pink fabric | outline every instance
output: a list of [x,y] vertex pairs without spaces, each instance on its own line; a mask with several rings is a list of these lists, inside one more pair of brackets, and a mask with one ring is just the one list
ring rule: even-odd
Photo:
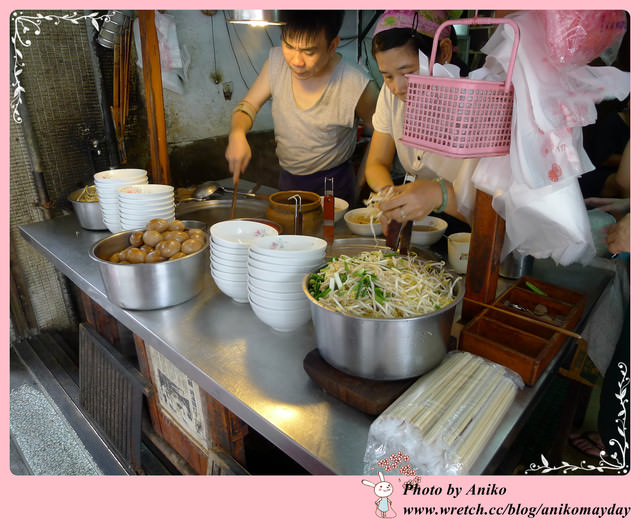
[[[380,32],[391,29],[400,28],[415,28],[417,32],[430,37],[434,36],[438,28],[443,22],[447,20],[447,13],[443,10],[387,10],[381,16],[374,32],[374,36]],[[446,27],[441,33],[444,38],[450,34],[450,27]],[[414,15],[417,13],[417,28],[414,24]]]

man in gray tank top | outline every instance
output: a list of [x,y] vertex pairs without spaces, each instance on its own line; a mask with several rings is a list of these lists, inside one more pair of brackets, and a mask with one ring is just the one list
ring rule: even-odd
[[267,100],[272,99],[272,111],[277,154],[281,170],[279,184],[279,190],[306,190],[324,194],[324,178],[333,178],[334,195],[353,203],[355,176],[350,160],[355,149],[358,118],[369,127],[379,91],[365,72],[347,62],[336,50],[340,40],[338,36],[344,16],[344,11],[315,11],[285,11],[281,47],[271,49],[269,56],[257,78],[242,101],[237,105],[232,114],[228,146],[225,155],[235,183],[246,169],[251,158],[251,150],[246,138],[257,113]]

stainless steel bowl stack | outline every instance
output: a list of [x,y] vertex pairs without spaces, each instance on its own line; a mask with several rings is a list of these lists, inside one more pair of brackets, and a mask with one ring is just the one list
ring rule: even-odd
[[438,365],[446,354],[456,308],[463,298],[465,288],[461,279],[456,284],[454,301],[445,307],[435,312],[417,317],[388,319],[356,317],[344,314],[328,308],[313,298],[308,289],[308,280],[312,274],[306,274],[303,284],[305,293],[311,305],[311,312],[318,350],[323,358],[332,366],[348,374],[363,378],[378,380],[399,380],[421,375]]
[[[196,296],[202,289],[208,274],[208,238],[202,250],[176,260],[153,263],[131,264],[119,264],[106,261],[110,256],[128,246],[131,231],[117,233],[95,243],[90,249],[89,256],[98,263],[107,296],[112,303],[125,309],[142,310],[158,309],[182,303]],[[187,228],[200,228],[207,232],[207,225],[198,221],[183,221]]]

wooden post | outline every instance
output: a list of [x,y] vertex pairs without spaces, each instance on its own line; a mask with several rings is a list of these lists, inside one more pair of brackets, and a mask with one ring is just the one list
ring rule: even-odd
[[150,147],[151,169],[151,177],[154,183],[170,185],[170,178],[164,109],[162,85],[161,66],[155,21],[155,10],[139,10],[138,15],[139,19],[144,81]]
[[[465,285],[465,297],[484,303],[491,303],[495,298],[499,274],[500,256],[504,240],[505,228],[504,220],[492,209],[492,196],[479,190],[476,193],[476,201],[473,221],[468,266]],[[463,300],[462,315],[462,323],[466,322],[482,311],[482,306]]]

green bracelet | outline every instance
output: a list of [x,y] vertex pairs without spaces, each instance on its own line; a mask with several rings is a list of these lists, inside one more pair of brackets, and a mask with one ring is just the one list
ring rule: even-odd
[[442,192],[442,203],[440,207],[434,210],[435,213],[442,213],[446,209],[448,202],[448,190],[445,182],[440,176],[436,180],[440,185]]

